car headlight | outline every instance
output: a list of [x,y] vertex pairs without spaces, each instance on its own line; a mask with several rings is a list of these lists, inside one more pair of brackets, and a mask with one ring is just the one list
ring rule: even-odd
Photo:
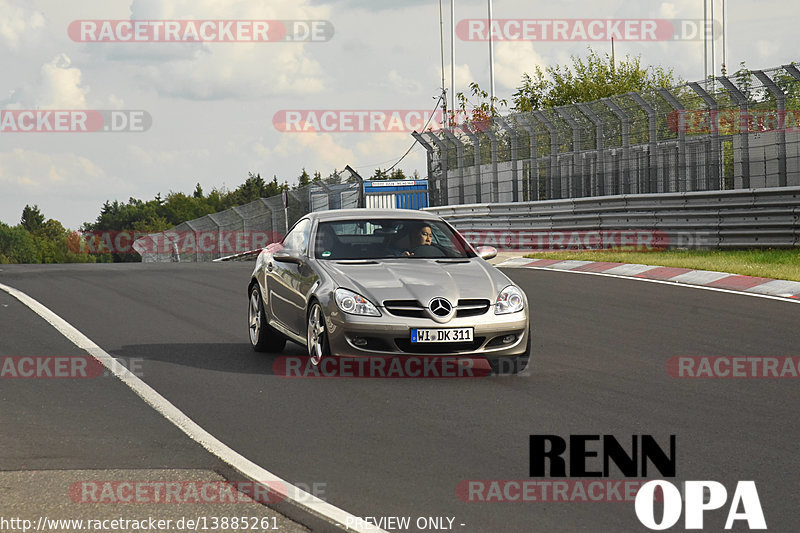
[[507,314],[521,311],[524,307],[524,298],[520,290],[515,285],[509,285],[501,291],[497,298],[495,306],[495,314]]
[[348,314],[371,316],[382,316],[377,308],[368,300],[362,296],[350,290],[339,288],[334,293],[335,300],[339,308],[344,312]]

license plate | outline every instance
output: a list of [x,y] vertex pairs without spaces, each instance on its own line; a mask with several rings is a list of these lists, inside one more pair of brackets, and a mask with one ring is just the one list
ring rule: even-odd
[[451,328],[447,329],[411,329],[411,343],[435,343],[458,342],[468,342],[473,340],[473,328]]

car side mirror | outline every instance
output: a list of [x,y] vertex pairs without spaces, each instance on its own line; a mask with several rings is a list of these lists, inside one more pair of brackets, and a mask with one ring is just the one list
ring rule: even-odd
[[482,246],[477,248],[477,252],[479,257],[485,260],[489,260],[495,258],[498,252],[497,249],[491,246]]
[[300,258],[283,251],[273,254],[273,257],[276,262],[284,263],[288,263],[301,264]]

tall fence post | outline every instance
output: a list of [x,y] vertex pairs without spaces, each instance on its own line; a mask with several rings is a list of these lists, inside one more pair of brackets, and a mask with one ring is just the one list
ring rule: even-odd
[[558,141],[558,131],[554,124],[547,118],[542,111],[538,110],[533,112],[533,116],[543,124],[547,130],[550,138],[550,158],[549,173],[547,185],[547,199],[561,199],[561,180],[560,169],[558,163],[558,154],[559,150]]
[[570,197],[575,198],[585,196],[583,184],[583,172],[580,158],[581,144],[581,125],[568,113],[564,107],[556,107],[555,110],[558,115],[565,120],[572,130],[573,135],[572,154],[572,169],[569,181],[570,183]]
[[615,101],[610,98],[603,98],[601,101],[620,119],[621,123],[622,151],[623,149],[621,180],[617,179],[617,182],[621,181],[615,188],[615,192],[620,194],[637,193],[640,191],[631,191],[630,168],[631,161],[630,138],[630,118],[620,107]]
[[[698,94],[703,101],[708,106],[711,117],[711,159],[713,163],[710,167],[711,183],[715,183],[718,190],[723,190],[721,166],[720,155],[721,157],[721,142],[719,128],[719,105],[716,99],[712,97],[709,93],[696,82],[693,82],[688,85],[694,92]],[[708,183],[708,178],[706,175],[706,185],[705,190],[710,190]]]
[[[428,180],[432,179],[432,175],[433,157],[434,147],[429,144],[419,132],[413,131],[411,135],[426,150],[427,174]],[[363,195],[363,189],[361,194]]]
[[516,131],[506,120],[501,117],[496,117],[496,120],[503,130],[507,132],[510,138],[510,142],[512,171],[512,202],[519,202],[518,159],[518,136]]
[[676,176],[676,186],[673,191],[671,187],[669,192],[684,192],[687,190],[686,183],[687,176],[686,159],[686,130],[684,118],[685,118],[685,107],[667,88],[658,88],[657,91],[661,96],[673,109],[677,115],[676,125],[678,140],[678,158]]
[[432,132],[429,131],[424,133],[430,141],[431,139],[438,149],[440,155],[439,159],[441,172],[441,178],[436,181],[436,191],[433,196],[436,200],[437,206],[448,205],[447,199],[448,195],[448,155],[447,144]]
[[605,171],[604,126],[603,122],[598,115],[591,110],[587,103],[578,103],[576,107],[594,124],[596,137],[595,147],[597,152],[597,177],[591,185],[592,195],[598,196],[605,194],[605,178],[604,180]]
[[[646,192],[653,193],[660,192],[658,189],[658,156],[657,152],[658,148],[657,139],[657,118],[655,109],[648,103],[644,99],[638,92],[629,92],[628,95],[644,110],[648,117],[649,129],[649,145],[648,184]],[[667,191],[669,186],[664,186],[662,191]]]
[[492,185],[490,195],[490,201],[494,203],[498,202],[499,194],[498,156],[498,138],[493,128],[495,122],[494,119],[488,123],[484,132],[490,140],[491,150]]
[[739,111],[739,120],[737,121],[741,148],[739,151],[734,150],[734,154],[739,153],[739,157],[741,168],[742,184],[742,188],[750,188],[749,136],[749,99],[725,76],[719,78],[721,83],[737,106]]
[[460,139],[453,134],[451,130],[446,129],[442,131],[447,138],[456,148],[459,184],[458,185],[458,203],[463,205],[465,200],[464,185],[464,146]]
[[785,95],[781,89],[763,71],[756,70],[752,72],[767,88],[776,100],[776,108],[778,116],[777,135],[778,147],[778,186],[783,187],[787,185],[786,139],[785,136]]
[[481,166],[482,162],[480,137],[465,123],[461,125],[461,130],[469,137],[473,145],[473,166],[474,170],[473,174],[475,185],[476,204],[482,202],[482,183]]
[[[529,158],[528,197],[524,200],[540,200],[539,189],[539,175],[537,133],[535,121],[531,120],[524,114],[515,115],[516,122],[528,133],[529,139]],[[530,192],[535,188],[535,193]]]

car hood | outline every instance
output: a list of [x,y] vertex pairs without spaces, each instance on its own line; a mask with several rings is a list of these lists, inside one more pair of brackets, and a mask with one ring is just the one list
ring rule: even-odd
[[455,304],[459,299],[474,298],[488,299],[493,303],[500,290],[512,282],[502,273],[487,263],[477,258],[466,260],[402,259],[359,261],[321,261],[322,265],[331,275],[338,286],[356,291],[380,306],[387,300],[403,300],[414,299],[426,306],[433,297],[443,297]]

